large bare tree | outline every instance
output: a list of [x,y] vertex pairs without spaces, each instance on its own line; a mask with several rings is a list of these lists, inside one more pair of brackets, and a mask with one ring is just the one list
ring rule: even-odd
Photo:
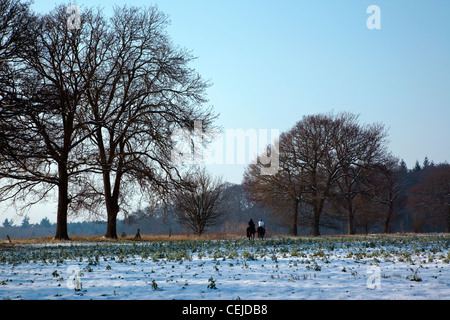
[[[84,171],[83,164],[75,156],[88,134],[85,134],[84,113],[80,107],[83,103],[83,80],[80,75],[83,71],[78,68],[77,61],[82,48],[79,39],[79,29],[68,30],[66,7],[60,6],[51,12],[27,23],[28,30],[34,35],[19,54],[19,61],[14,64],[7,83],[2,86],[2,104],[14,108],[17,112],[10,112],[3,122],[9,124],[9,135],[14,139],[7,139],[5,147],[6,153],[2,160],[0,172],[8,181],[0,191],[9,199],[17,200],[33,193],[39,201],[57,187],[58,197],[56,239],[68,239],[67,224],[68,209],[72,198],[69,189],[70,180],[76,180],[78,175]],[[27,197],[28,204],[34,204]]]
[[353,201],[358,194],[371,192],[368,183],[369,177],[377,164],[385,162],[387,157],[386,142],[387,133],[383,125],[378,123],[365,125],[361,125],[358,120],[358,116],[349,112],[341,114],[337,120],[339,128],[337,134],[332,137],[331,149],[333,150],[331,162],[338,161],[340,168],[336,182],[336,186],[332,189],[333,197],[338,198],[335,202],[343,208],[347,219],[347,226],[348,234],[355,234],[356,228],[355,221],[356,207],[354,207]]
[[268,153],[279,151],[279,169],[275,174],[269,175],[265,175],[262,170],[265,166],[258,157],[255,164],[251,164],[245,169],[243,180],[243,186],[248,195],[250,201],[261,205],[270,208],[275,215],[287,221],[290,227],[290,233],[295,236],[298,234],[297,228],[299,216],[299,206],[302,200],[303,192],[305,191],[304,176],[301,171],[302,169],[298,167],[292,166],[292,161],[288,161],[293,155],[287,151],[290,140],[286,138],[286,134],[283,133],[280,137],[279,141],[273,142],[279,145],[276,147],[268,147]]
[[[116,220],[120,209],[127,205],[123,198],[138,189],[152,197],[164,197],[175,189],[182,181],[177,169],[171,158],[171,152],[173,148],[171,136],[178,129],[193,130],[195,121],[201,121],[204,129],[209,129],[215,117],[210,109],[203,109],[202,104],[206,103],[205,90],[210,85],[188,66],[194,58],[189,52],[174,46],[166,32],[168,21],[167,16],[154,7],[143,8],[123,7],[114,9],[113,17],[107,21],[103,20],[101,27],[89,29],[93,31],[84,35],[95,53],[87,57],[87,71],[84,75],[87,86],[87,115],[90,121],[89,130],[94,132],[90,139],[94,146],[91,152],[91,163],[102,175],[103,188],[94,188],[95,193],[105,199],[108,222],[105,237],[116,238]],[[85,24],[96,25],[98,21],[90,19]]]
[[[10,105],[20,109],[21,113],[9,113],[2,123],[6,123],[14,139],[3,139],[8,155],[2,163],[2,175],[10,180],[1,191],[9,200],[27,196],[34,190],[39,201],[57,186],[58,192],[58,206],[56,239],[67,239],[67,216],[69,204],[74,209],[99,209],[103,203],[108,217],[107,237],[116,238],[116,218],[126,196],[141,191],[153,199],[166,197],[178,185],[183,184],[177,169],[171,160],[172,133],[179,128],[193,131],[195,121],[201,121],[205,129],[209,129],[215,117],[210,109],[204,109],[200,106],[206,102],[205,91],[209,84],[188,65],[194,58],[189,52],[174,46],[166,32],[168,18],[155,8],[140,8],[130,7],[116,8],[112,19],[106,19],[100,10],[82,9],[77,26],[68,22],[67,7],[58,6],[55,10],[38,18],[36,23],[28,26],[36,36],[21,57],[21,73],[17,67],[2,91],[2,105]],[[96,175],[101,174],[101,185]]]
[[292,233],[296,235],[296,226],[299,204],[303,203],[311,207],[312,213],[310,225],[314,236],[320,235],[319,229],[320,219],[326,203],[333,196],[340,195],[345,201],[349,232],[354,233],[354,210],[351,205],[354,198],[361,190],[357,187],[364,170],[373,163],[380,161],[384,156],[384,144],[385,132],[382,125],[375,124],[366,126],[361,126],[356,115],[349,113],[342,113],[336,114],[330,113],[305,116],[291,129],[281,135],[279,143],[279,153],[280,171],[273,176],[263,177],[258,174],[258,164],[249,166],[244,177],[244,183],[250,195],[256,200],[272,207],[287,207],[292,208]]
[[406,207],[408,198],[404,182],[406,171],[404,168],[399,165],[398,159],[393,157],[386,159],[386,161],[375,166],[375,174],[373,177],[372,184],[374,187],[374,201],[379,204],[381,210],[380,214],[383,219],[383,233],[390,233],[391,229],[392,223],[401,219],[404,213],[403,209]]

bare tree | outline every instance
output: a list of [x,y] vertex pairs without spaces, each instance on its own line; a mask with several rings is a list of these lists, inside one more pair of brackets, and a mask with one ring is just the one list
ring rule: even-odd
[[295,168],[302,173],[302,179],[306,187],[303,198],[306,203],[311,206],[313,213],[311,224],[312,230],[312,235],[316,236],[320,235],[319,228],[320,217],[324,207],[325,201],[329,198],[331,189],[338,179],[341,168],[341,159],[337,158],[332,146],[333,138],[339,134],[339,123],[333,114],[318,114],[317,115],[305,116],[286,134],[289,148],[285,151],[290,154],[291,167]]
[[267,146],[268,154],[279,150],[279,161],[280,167],[277,173],[270,175],[266,175],[262,174],[262,170],[265,166],[258,157],[256,163],[248,166],[244,174],[243,183],[244,189],[247,193],[251,201],[271,209],[276,216],[286,218],[290,227],[290,233],[295,236],[297,235],[297,227],[299,215],[299,207],[305,187],[303,179],[304,177],[299,167],[292,166],[293,162],[288,160],[294,155],[288,152],[289,145],[292,141],[285,134],[281,134],[279,141],[276,141],[279,147]]
[[368,234],[370,229],[380,224],[383,220],[383,217],[379,214],[383,210],[382,206],[378,203],[374,201],[374,197],[372,193],[368,192],[369,193],[360,193],[354,198],[353,203],[353,207],[355,219],[356,224],[362,228],[364,233]]
[[[183,184],[177,168],[171,161],[172,142],[171,135],[178,128],[193,130],[194,121],[201,121],[207,130],[215,117],[210,109],[203,109],[199,106],[205,102],[205,91],[209,84],[187,65],[195,58],[190,53],[173,45],[166,33],[167,17],[155,8],[142,9],[131,7],[116,8],[112,18],[108,21],[100,11],[84,9],[81,13],[79,28],[68,28],[66,7],[60,6],[39,18],[37,22],[27,26],[35,37],[20,57],[20,63],[9,76],[1,90],[2,106],[14,106],[19,112],[2,113],[2,126],[8,128],[8,139],[0,140],[5,150],[1,173],[8,181],[1,190],[6,199],[26,198],[30,205],[40,200],[54,188],[58,188],[57,239],[67,239],[67,216],[69,205],[76,211],[82,209],[93,210],[105,205],[108,218],[106,237],[117,238],[116,219],[121,206],[128,202],[127,196],[135,194],[136,188],[153,199],[166,197],[177,186]],[[29,202],[31,192],[37,195],[35,202]],[[97,173],[102,175],[102,186],[98,185]]]
[[291,202],[292,222],[291,233],[296,234],[296,226],[298,214],[298,207],[300,200],[310,205],[313,210],[313,215],[311,223],[313,235],[319,236],[319,222],[325,201],[328,197],[332,185],[336,178],[336,174],[339,167],[334,163],[326,163],[331,144],[331,138],[336,132],[335,122],[329,115],[320,115],[305,116],[290,130],[282,134],[279,141],[280,163],[280,172],[272,177],[264,179],[256,175],[255,168],[249,170],[246,177],[247,185],[253,188],[256,199],[263,199],[263,193],[272,193],[278,196],[269,198],[272,203],[272,207],[285,205]]
[[226,212],[225,204],[227,200],[228,195],[225,191],[226,185],[222,182],[220,178],[214,178],[205,171],[205,168],[185,176],[185,180],[189,182],[190,186],[180,190],[175,195],[174,209],[177,217],[180,222],[188,226],[195,234],[200,236],[208,226],[214,225],[222,221]]
[[332,137],[331,149],[335,151],[331,153],[333,157],[332,161],[338,161],[340,168],[336,182],[336,186],[332,192],[334,197],[338,197],[336,203],[343,207],[347,220],[347,226],[348,234],[355,234],[356,230],[355,220],[356,208],[352,202],[358,194],[367,193],[371,190],[368,184],[368,179],[374,165],[384,161],[387,156],[386,145],[386,140],[387,134],[382,124],[361,125],[358,120],[358,116],[350,113],[342,113],[337,118],[339,129],[336,135]]
[[391,226],[393,222],[400,220],[404,212],[402,211],[405,207],[408,199],[403,181],[406,173],[399,163],[398,159],[392,157],[384,162],[375,166],[376,174],[374,175],[372,183],[374,187],[374,201],[380,205],[383,219],[383,233],[387,233],[391,232]]
[[60,6],[50,13],[39,17],[35,23],[29,22],[27,27],[35,36],[20,56],[20,60],[7,85],[2,88],[2,104],[15,107],[19,112],[10,113],[6,121],[10,123],[11,135],[15,139],[8,139],[6,147],[7,155],[2,162],[1,175],[11,181],[0,190],[11,199],[17,199],[35,193],[38,201],[49,194],[56,186],[58,190],[58,199],[56,239],[68,239],[67,226],[68,209],[74,195],[70,195],[69,180],[75,181],[84,170],[82,161],[75,156],[89,134],[85,132],[84,113],[80,107],[83,103],[83,80],[80,75],[84,71],[77,68],[77,61],[82,50],[78,35],[80,30],[68,30],[66,7]]
[[362,174],[371,164],[379,161],[385,156],[384,141],[386,134],[382,125],[375,124],[363,126],[358,123],[358,116],[350,113],[343,113],[335,114],[331,113],[306,116],[291,129],[281,135],[279,143],[279,153],[280,171],[272,176],[263,177],[259,173],[259,161],[254,165],[249,166],[244,177],[244,184],[253,199],[273,208],[283,208],[285,213],[288,206],[292,220],[291,234],[296,234],[296,227],[298,216],[299,204],[306,204],[311,208],[312,214],[310,223],[313,235],[320,235],[319,229],[320,219],[327,201],[338,197],[345,206],[345,212],[347,216],[349,233],[355,233],[354,220],[355,211],[352,202],[356,195],[362,192],[361,186]]
[[[102,21],[102,25],[85,34],[86,40],[94,50],[92,55],[87,57],[87,71],[83,75],[87,85],[87,114],[89,118],[89,131],[94,131],[91,140],[94,147],[91,151],[91,163],[102,175],[103,188],[92,188],[96,194],[104,198],[108,220],[106,238],[117,238],[116,221],[119,212],[126,204],[125,197],[137,189],[150,196],[163,198],[183,182],[171,158],[172,142],[171,136],[175,130],[182,128],[193,130],[194,121],[201,121],[204,129],[208,129],[215,117],[210,109],[202,109],[201,105],[206,102],[205,91],[209,84],[187,65],[195,58],[190,53],[173,45],[166,31],[168,18],[155,7],[144,8],[124,7],[116,8],[110,21]],[[98,25],[97,20],[89,19],[86,24]],[[78,61],[82,66],[85,61]]]

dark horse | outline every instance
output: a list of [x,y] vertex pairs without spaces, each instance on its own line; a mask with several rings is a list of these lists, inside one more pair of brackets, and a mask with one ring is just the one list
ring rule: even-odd
[[249,240],[253,240],[255,236],[256,231],[254,227],[253,228],[251,227],[247,227],[247,236]]
[[265,233],[265,228],[260,226],[260,228],[259,226],[257,230],[258,234],[258,238],[263,239],[264,239]]

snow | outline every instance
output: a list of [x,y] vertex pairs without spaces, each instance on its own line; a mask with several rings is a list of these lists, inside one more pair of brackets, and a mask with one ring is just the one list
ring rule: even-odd
[[96,300],[104,299],[161,300],[232,300],[236,299],[255,300],[338,300],[342,299],[375,300],[413,299],[418,300],[448,300],[450,296],[450,236],[435,235],[431,236],[371,237],[339,237],[272,239],[249,241],[245,239],[238,240],[123,243],[102,243],[51,245],[31,245],[0,249],[0,298],[35,300],[45,299]]

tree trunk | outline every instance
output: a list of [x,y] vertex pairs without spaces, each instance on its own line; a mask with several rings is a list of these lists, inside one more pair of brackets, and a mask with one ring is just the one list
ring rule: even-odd
[[[106,200],[107,216],[107,230],[105,235],[103,235],[107,238],[113,239],[117,239],[118,238],[116,225],[117,217],[119,210],[119,200],[118,193],[114,192],[113,193],[113,194],[106,193],[105,202]],[[109,173],[108,175],[108,179],[107,179],[109,182]],[[109,183],[106,184],[109,185]]]
[[100,127],[97,131],[97,138],[99,142],[99,151],[100,157],[102,164],[102,170],[104,189],[106,209],[107,211],[107,230],[104,236],[105,238],[114,239],[118,239],[116,225],[116,221],[119,210],[119,197],[118,193],[119,187],[118,181],[120,181],[120,174],[118,171],[116,174],[116,183],[114,187],[114,192],[112,192],[111,184],[110,167],[110,162],[108,164],[105,149],[103,143],[103,139]]
[[291,229],[291,233],[294,237],[298,235],[297,230],[298,209],[299,201],[295,199],[293,202],[294,204],[293,209],[293,213]]
[[319,221],[320,219],[318,214],[314,213],[313,219],[312,230],[312,236],[320,236],[319,227]]
[[446,233],[450,233],[450,205],[448,205],[448,209],[446,217],[445,226]]
[[347,198],[346,201],[347,218],[348,228],[348,235],[354,235],[355,233],[354,219],[354,215],[352,203],[352,199],[351,198]]
[[320,236],[319,227],[320,215],[320,211],[317,204],[314,204],[313,207],[313,211],[312,230],[312,236]]
[[367,222],[364,226],[365,234],[367,235],[369,233],[369,229],[368,224]]
[[118,214],[120,209],[119,204],[119,198],[121,177],[122,177],[121,167],[119,164],[119,168],[116,174],[113,192],[111,193],[110,175],[110,171],[104,172],[105,192],[107,192],[106,200],[107,214],[108,216],[107,231],[105,235],[106,238],[114,239],[118,238],[117,234],[116,223]]
[[118,198],[113,195],[112,196],[110,192],[109,173],[104,174],[104,180],[105,198],[107,213],[107,230],[104,237],[112,239],[117,239],[116,219],[119,211]]
[[390,232],[390,221],[392,214],[392,210],[393,209],[389,208],[388,213],[384,220],[383,229],[383,233],[386,234]]
[[69,199],[68,198],[68,176],[67,169],[65,164],[59,164],[59,174],[58,197],[57,219],[56,226],[56,233],[54,238],[57,240],[69,240],[67,228],[67,219]]
[[118,210],[118,205],[109,204],[112,208],[108,209],[107,216],[107,230],[105,235],[105,238],[113,239],[117,239],[118,238],[116,225]]
[[325,200],[321,198],[320,200],[319,197],[317,193],[313,195],[313,199],[312,203],[313,211],[312,232],[312,236],[320,236],[319,225],[320,217],[323,207],[324,202]]
[[389,196],[388,209],[388,213],[384,220],[383,233],[390,233],[390,226],[391,218],[393,217],[394,209],[394,198],[391,191],[390,191]]

